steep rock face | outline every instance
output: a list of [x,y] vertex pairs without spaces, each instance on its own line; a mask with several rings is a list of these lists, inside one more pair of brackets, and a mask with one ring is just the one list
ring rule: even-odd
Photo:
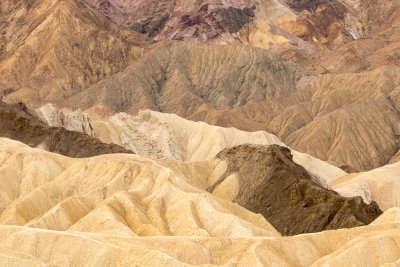
[[25,143],[32,147],[37,147],[64,155],[74,157],[86,157],[111,153],[132,153],[131,151],[115,144],[106,144],[95,138],[80,132],[69,131],[61,127],[49,127],[30,114],[27,108],[22,104],[10,105],[0,102],[0,136],[14,139]]
[[375,201],[368,205],[364,203],[361,197],[349,198],[344,198],[335,192],[322,187],[314,181],[304,168],[293,162],[293,156],[288,148],[272,145],[267,147],[251,145],[240,145],[232,148],[228,148],[219,153],[216,158],[228,161],[226,173],[207,190],[211,192],[218,190],[218,186],[222,184],[226,188],[230,187],[228,183],[238,183],[236,194],[232,200],[249,210],[261,214],[280,232],[284,235],[293,235],[311,232],[315,232],[332,229],[360,226],[369,224],[382,213]]
[[58,110],[55,106],[51,104],[47,104],[37,109],[29,110],[33,115],[46,124],[51,127],[62,127],[70,131],[82,132],[90,136],[95,136],[91,125],[91,121],[89,116],[80,110],[70,111],[66,111]]

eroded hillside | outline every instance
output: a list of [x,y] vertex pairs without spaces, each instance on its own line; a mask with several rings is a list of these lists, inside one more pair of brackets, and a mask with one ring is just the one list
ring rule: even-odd
[[7,1],[0,3],[0,30],[1,34],[0,45],[0,74],[2,78],[0,82],[0,94],[9,102],[15,102],[22,101],[31,105],[48,101],[62,101],[104,78],[122,70],[135,60],[140,54],[144,45],[148,43],[146,39],[134,32],[118,27],[74,0],[26,1]]
[[[103,143],[99,140],[81,131],[70,131],[60,127],[50,127],[35,117],[33,112],[29,110],[23,103],[10,105],[0,102],[0,136],[17,140],[35,148],[40,148],[49,151],[72,157],[89,157],[103,154],[118,153],[134,153],[116,144],[109,144]],[[84,129],[81,124],[82,130]],[[86,129],[89,130],[90,126]]]
[[[266,130],[275,134],[292,147],[339,166],[347,166],[354,171],[369,170],[397,160],[399,151],[399,111],[398,48],[399,6],[398,1],[285,1],[204,1],[191,3],[169,0],[158,6],[156,1],[146,3],[123,1],[86,1],[86,4],[72,0],[45,2],[31,1],[20,3],[5,0],[1,7],[2,24],[0,88],[7,103],[25,102],[30,108],[51,102],[61,108],[80,109],[93,115],[106,117],[122,111],[134,115],[141,109],[148,108],[158,111],[172,113],[194,120],[200,120],[212,124],[249,130]],[[194,31],[202,25],[213,26],[216,22],[222,30],[216,42],[193,38]],[[145,31],[143,35],[129,28],[135,23]],[[177,38],[182,41],[164,41]],[[148,28],[154,33],[149,37]]]
[[[2,159],[1,178],[2,184],[0,226],[4,239],[0,246],[2,253],[0,261],[16,263],[22,262],[63,265],[71,265],[75,262],[100,265],[125,264],[223,264],[231,261],[238,265],[248,264],[261,265],[270,262],[285,264],[295,261],[304,266],[326,262],[339,263],[348,258],[362,262],[393,263],[399,255],[397,249],[398,209],[390,209],[369,226],[284,238],[261,216],[246,210],[230,200],[237,198],[237,202],[250,192],[246,182],[254,176],[239,171],[235,182],[235,168],[247,168],[237,161],[238,157],[227,150],[214,159],[199,162],[183,163],[156,160],[133,155],[107,155],[84,159],[73,159],[29,147],[21,143],[1,138],[0,155]],[[359,196],[356,201],[344,198],[315,184],[308,190],[302,191],[302,185],[294,188],[308,205],[302,206],[304,210],[315,208],[308,196],[314,196],[311,189],[318,187],[334,198],[349,201],[338,214],[333,208],[332,222],[350,222],[369,214],[369,221],[379,215],[376,204],[365,206]],[[356,251],[374,251],[378,239],[380,245],[387,248],[386,256],[377,258],[374,253],[363,257]],[[277,174],[282,174],[294,167],[288,157],[280,167],[266,157]],[[229,196],[233,190],[222,185],[228,181],[237,185],[237,195]],[[205,190],[224,177],[228,177],[215,188],[212,195]],[[264,151],[274,151],[285,154],[288,150],[275,146]],[[265,164],[253,157],[260,154],[250,154],[255,164]],[[271,211],[276,209],[276,217],[282,208],[272,207]],[[289,224],[282,229],[291,229],[290,220],[284,220]],[[270,179],[290,179],[290,175]],[[46,248],[52,247],[51,256]],[[330,206],[328,202],[317,205]],[[357,222],[346,226],[361,225]],[[301,256],[306,250],[308,257]],[[358,207],[364,210],[359,214]],[[298,178],[299,185],[303,182]],[[310,229],[308,223],[305,229]]]
[[380,266],[396,266],[400,264],[400,43],[400,2],[396,0],[163,0],[46,0],[0,1],[0,99],[0,157],[0,266]]

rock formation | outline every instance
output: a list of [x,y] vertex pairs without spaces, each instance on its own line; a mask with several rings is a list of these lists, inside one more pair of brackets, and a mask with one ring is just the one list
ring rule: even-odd
[[106,144],[95,138],[80,132],[69,131],[61,127],[50,127],[40,121],[30,113],[27,107],[23,104],[10,105],[0,102],[0,136],[14,139],[25,143],[32,147],[37,147],[49,151],[59,153],[63,155],[74,157],[87,157],[104,154],[113,153],[132,153],[131,151],[115,144]]
[[2,263],[24,266],[57,265],[69,266],[75,264],[111,266],[115,265],[164,266],[193,266],[202,264],[213,266],[230,264],[240,266],[263,266],[267,265],[282,266],[289,266],[293,264],[300,266],[332,266],[349,265],[353,266],[380,265],[396,266],[399,262],[399,220],[395,221],[386,221],[380,224],[357,228],[332,231],[288,237],[249,238],[245,237],[238,238],[216,237],[212,238],[184,237],[115,237],[105,234],[79,233],[73,233],[12,226],[0,226],[0,233],[4,238],[0,245]]
[[[182,163],[154,160],[128,155],[110,155],[86,159],[67,159],[44,151],[29,149],[22,144],[2,139],[2,156],[9,159],[4,166],[2,179],[5,185],[2,192],[10,196],[2,200],[0,220],[1,224],[24,225],[31,227],[62,231],[97,232],[126,236],[171,235],[219,236],[211,227],[215,227],[212,220],[206,219],[212,215],[207,210],[207,203],[212,206],[219,205],[232,212],[237,208],[237,216],[260,218],[232,204],[229,199],[222,198],[214,199],[204,190],[213,187],[221,194],[223,190],[217,183],[231,174],[232,168],[239,168],[243,167],[234,155],[223,158],[224,151],[217,159],[190,163]],[[329,225],[333,228],[363,225],[351,216],[370,221],[379,214],[379,209],[371,204],[367,213],[358,209],[363,206],[362,202],[352,204],[352,212],[335,212],[334,220],[342,221],[353,220],[353,224]],[[257,235],[263,235],[270,231],[270,235],[276,235],[273,228],[264,220],[263,229],[254,228],[248,223],[242,222],[234,232],[229,224],[218,230],[223,236],[232,234],[237,236],[250,231]],[[238,183],[239,188],[246,188],[247,183],[253,183],[258,177],[251,172],[247,178],[241,177]],[[312,181],[311,177],[306,175],[306,171],[297,165],[299,177],[303,176],[317,188],[327,191]],[[251,199],[254,190],[244,192],[239,191],[238,200],[245,195]],[[295,230],[288,219],[285,234],[293,234]],[[265,164],[274,166],[275,162],[269,157],[259,165],[269,168]],[[193,220],[181,221],[185,216],[185,209],[189,215],[195,212]],[[46,168],[40,168],[41,161],[36,158],[46,158]],[[22,170],[14,167],[29,159],[29,163],[23,166]],[[308,191],[303,191],[304,195],[300,197],[302,201],[308,201]],[[281,165],[282,172],[289,171],[292,166]],[[15,175],[15,183],[8,183],[9,179],[8,175]],[[218,213],[214,213],[215,223],[219,222]],[[270,208],[276,213],[282,209],[275,207]],[[225,194],[230,192],[231,188],[225,186]],[[292,182],[291,177],[282,177],[280,178]],[[282,208],[286,209],[290,208],[283,202]],[[329,211],[328,202],[322,204]],[[256,219],[259,228],[262,220]],[[336,198],[347,201],[336,194]],[[42,205],[31,205],[34,203],[42,203]],[[33,177],[30,172],[37,173]],[[239,204],[248,205],[235,200]],[[112,228],[112,224],[120,225]],[[120,215],[125,219],[121,221]],[[26,209],[26,204],[31,207]],[[309,229],[314,229],[308,224]],[[146,189],[149,185],[151,189]]]
[[148,108],[159,111],[173,113],[186,117],[192,115],[201,108],[217,106],[223,108],[234,107],[275,97],[286,96],[295,91],[297,82],[305,72],[301,67],[294,63],[286,61],[267,51],[242,45],[233,46],[209,45],[199,45],[174,41],[157,44],[137,62],[131,65],[122,72],[111,76],[68,99],[64,106],[78,108],[84,111],[88,110],[98,114],[112,115],[118,112],[136,113],[139,109]]
[[[211,195],[205,191],[236,168],[242,168],[238,155],[230,154],[235,148],[226,150],[212,160],[188,163],[182,163],[145,158],[135,155],[105,155],[84,159],[74,159],[32,148],[18,142],[0,138],[1,178],[2,185],[0,197],[0,231],[4,239],[0,244],[0,262],[12,263],[70,265],[76,263],[88,265],[149,264],[177,265],[181,264],[224,264],[232,262],[240,266],[244,264],[261,265],[268,263],[289,264],[294,261],[303,266],[340,263],[351,260],[355,265],[374,262],[379,264],[396,262],[398,255],[398,211],[394,209],[389,210],[368,226],[309,234],[283,238],[262,216],[251,212],[225,198],[233,190],[224,190],[222,182]],[[283,159],[285,163],[278,166],[276,171],[283,173],[300,168],[304,178],[307,172],[284,155],[276,155],[278,159]],[[287,149],[278,147],[261,148],[287,155]],[[387,249],[381,257],[375,257],[378,245]],[[333,191],[329,196],[340,198]],[[335,218],[346,215],[340,212]],[[359,251],[370,251],[367,255]],[[242,145],[239,150],[247,147]]]
[[237,126],[245,130],[262,129],[262,125],[266,126],[267,131],[275,134],[291,147],[300,151],[308,153],[318,158],[340,165],[347,164],[360,171],[379,167],[389,162],[400,149],[399,137],[400,133],[399,77],[400,69],[396,67],[383,67],[373,71],[335,75],[327,74],[313,79],[310,84],[298,89],[289,96],[272,99],[246,105],[229,110],[202,110],[188,118],[195,120],[201,120],[226,127]]
[[[119,113],[106,120],[92,120],[90,126],[95,137],[106,143],[113,143],[135,152],[136,154],[148,157],[178,161],[195,161],[211,159],[216,156],[219,152],[228,147],[249,143],[252,144],[269,145],[273,144],[284,145],[277,137],[266,132],[247,132],[232,128],[225,128],[208,125],[202,122],[195,122],[183,119],[176,115],[156,112],[148,110],[146,111],[141,111],[138,116],[133,116],[123,113]],[[338,168],[304,153],[293,151],[294,161],[307,169],[321,185],[328,187],[327,181],[334,180],[346,174],[345,172]]]
[[[160,4],[156,1],[136,2],[113,0],[100,1],[96,0],[82,0],[84,3],[103,14],[112,21],[118,24],[130,27],[136,31],[146,34],[157,41],[169,39],[200,42],[229,43],[239,40],[243,42],[258,39],[248,33],[250,29],[259,28],[260,22],[267,23],[272,26],[271,32],[280,31],[279,35],[282,40],[289,36],[301,38],[311,43],[315,42],[319,45],[336,45],[352,40],[354,36],[360,37],[359,31],[360,19],[353,7],[336,0],[332,1],[278,1],[274,0],[266,1],[228,1],[224,0],[212,1],[196,1],[190,4],[181,0],[168,0]],[[238,34],[246,35],[248,39],[239,37]],[[345,28],[345,24],[352,25]]]
[[324,266],[396,266],[400,264],[400,168],[400,0],[205,0],[1,0],[0,6],[0,105],[0,266],[7,266]]
[[214,192],[222,188],[226,190],[233,189],[236,193],[232,198],[233,202],[237,203],[249,210],[261,214],[283,235],[291,235],[339,228],[360,226],[371,223],[374,219],[382,213],[377,204],[373,202],[367,206],[360,197],[356,198],[346,199],[335,192],[324,188],[315,182],[305,169],[292,161],[293,157],[289,149],[275,145],[269,147],[250,145],[242,145],[226,149],[218,154],[217,158],[228,161],[227,171],[207,190]]
[[[339,74],[327,74],[316,77],[310,76],[301,68],[260,50],[243,46],[215,47],[177,43],[171,43],[158,46],[137,64],[133,64],[123,72],[110,77],[71,98],[66,106],[73,106],[94,114],[110,115],[121,111],[136,114],[139,109],[148,108],[163,112],[174,113],[193,120],[199,120],[225,127],[236,127],[246,130],[266,130],[275,134],[292,147],[322,159],[333,162],[339,166],[347,164],[357,170],[367,170],[387,164],[399,150],[400,103],[398,89],[400,84],[398,67],[382,67],[375,70],[361,73]],[[230,69],[225,68],[230,63]],[[187,55],[182,59],[181,54]]]
[[[399,120],[398,39],[400,6],[396,0],[362,1],[234,1],[196,1],[189,5],[186,1],[168,0],[159,5],[159,1],[97,1],[56,0],[45,3],[34,0],[26,2],[3,1],[1,5],[0,71],[0,91],[7,103],[25,102],[30,108],[51,102],[59,108],[78,109],[96,116],[109,116],[122,111],[135,115],[142,108],[177,114],[192,120],[199,120],[225,127],[233,126],[245,130],[266,130],[275,134],[293,148],[340,166],[348,165],[351,169],[363,171],[379,167],[396,159],[399,152]],[[218,34],[214,39],[203,33]],[[141,34],[127,28],[135,26]],[[164,41],[176,38],[183,41]]]

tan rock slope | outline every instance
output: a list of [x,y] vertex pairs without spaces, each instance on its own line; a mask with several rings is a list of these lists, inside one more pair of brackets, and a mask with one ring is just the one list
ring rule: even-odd
[[[72,230],[86,232],[107,232],[116,235],[138,236],[147,235],[186,235],[213,236],[218,235],[212,228],[213,222],[219,224],[225,220],[217,214],[201,209],[215,207],[220,201],[225,207],[225,213],[236,207],[230,200],[245,207],[249,205],[241,199],[251,199],[256,194],[265,194],[264,204],[256,208],[267,219],[271,218],[272,222],[284,235],[292,235],[298,233],[364,225],[369,223],[378,216],[381,212],[376,204],[366,205],[360,197],[347,199],[330,190],[324,188],[313,180],[302,167],[292,162],[290,150],[276,146],[268,148],[255,146],[254,158],[248,158],[248,164],[259,170],[265,169],[265,172],[245,174],[235,168],[246,168],[240,155],[230,155],[229,150],[208,161],[185,163],[166,162],[127,155],[110,155],[93,158],[72,160],[67,158],[60,167],[61,156],[52,156],[46,167],[37,171],[37,153],[45,158],[48,152],[40,152],[23,148],[23,144],[11,142],[13,148],[7,149],[7,140],[3,139],[4,149],[3,157],[6,161],[3,170],[2,182],[5,186],[2,191],[5,196],[2,200],[0,223],[5,224],[20,225],[57,230]],[[298,224],[296,222],[292,208],[297,209],[297,216],[309,217],[309,214],[320,215],[319,208],[323,209],[327,219]],[[242,222],[244,226],[228,224],[216,228],[239,236],[247,231],[247,222]],[[267,201],[271,191],[283,196],[290,191],[298,197],[290,204],[273,197]],[[273,188],[274,180],[296,185],[284,192],[284,187]],[[228,180],[233,175],[237,175],[236,187],[237,191],[236,196]],[[278,220],[271,216],[282,211],[287,210],[288,214]],[[267,187],[253,188],[248,186],[256,181]],[[214,191],[213,195],[222,196],[214,200],[206,190]],[[52,173],[48,170],[54,166],[54,159],[59,165]],[[255,236],[263,233],[263,229],[253,230]],[[181,221],[190,214],[194,216],[193,220]],[[23,164],[22,170],[16,166],[29,160],[28,164]],[[318,203],[318,196],[326,200]],[[300,204],[309,203],[300,210]],[[10,180],[9,174],[14,175],[14,180]],[[226,198],[226,194],[233,194],[231,198]],[[238,149],[246,149],[246,144]],[[25,174],[34,172],[35,176]],[[252,210],[256,207],[248,207]]]
[[131,65],[125,71],[110,77],[71,98],[66,106],[82,109],[93,114],[109,115],[123,111],[135,115],[139,109],[147,108],[163,112],[174,113],[192,120],[200,120],[208,123],[226,127],[235,127],[245,130],[266,130],[275,134],[293,148],[339,165],[348,165],[357,170],[367,170],[387,164],[400,148],[399,138],[400,112],[399,75],[400,71],[398,67],[388,66],[360,73],[334,74],[327,74],[316,77],[308,74],[301,67],[278,58],[264,51],[240,45],[234,46],[215,46],[195,45],[175,42],[157,45],[136,64]]
[[122,70],[138,57],[142,48],[139,48],[148,43],[143,36],[113,24],[106,19],[73,0],[58,0],[40,1],[34,0],[20,1],[6,0],[0,2],[0,74],[2,78],[0,82],[0,95],[10,102],[22,101],[31,105],[44,101],[61,101],[79,92],[83,89],[112,74]]
[[359,27],[360,38],[337,47],[328,53],[322,53],[316,61],[316,65],[321,67],[326,71],[338,73],[355,72],[361,72],[367,69],[373,69],[383,66],[399,66],[399,54],[400,40],[399,36],[400,22],[400,5],[399,1],[393,0],[365,0],[363,1],[351,1],[359,19],[361,28]]
[[[7,237],[0,245],[2,249],[2,259],[4,263],[13,262],[18,263],[22,262],[32,266],[42,264],[69,266],[76,264],[83,264],[89,266],[113,266],[117,265],[158,266],[197,266],[202,264],[210,266],[230,265],[237,266],[266,266],[270,265],[279,266],[336,266],[341,265],[364,266],[370,264],[376,266],[382,265],[395,266],[399,261],[399,222],[390,221],[382,224],[346,230],[340,230],[282,238],[283,237],[255,238],[217,238],[175,237],[118,238],[108,235],[84,233],[79,234],[11,226],[1,226],[1,235]],[[49,245],[53,250],[48,250]]]
[[[0,266],[299,266],[396,266],[400,264],[400,36],[400,0],[147,0],[1,0],[0,8],[0,98],[9,104],[0,103],[0,136],[22,141],[0,138]],[[131,151],[135,154],[102,154]]]
[[[40,150],[30,148],[20,143],[6,139],[1,139],[2,175],[1,213],[0,218],[1,224],[26,226],[53,230],[104,233],[122,237],[127,237],[155,235],[224,236],[261,235],[274,236],[279,235],[276,231],[262,216],[251,213],[237,205],[225,200],[214,198],[204,190],[212,180],[218,178],[218,171],[213,170],[221,161],[214,161],[186,164],[160,161],[127,154],[109,155],[84,159],[72,159]],[[214,221],[208,219],[214,217]],[[223,221],[227,223],[218,224]]]
[[368,198],[375,200],[384,211],[392,207],[400,206],[400,196],[398,193],[400,189],[400,163],[396,163],[389,165],[366,172],[351,174],[342,177],[330,182],[330,185],[343,196],[353,196],[356,194],[363,197],[367,203]]
[[180,40],[204,43],[244,43],[265,49],[271,50],[287,58],[306,65],[319,72],[329,71],[338,72],[359,71],[384,65],[398,64],[398,35],[399,3],[395,0],[369,0],[365,1],[329,0],[295,1],[291,0],[279,1],[275,0],[261,1],[254,0],[238,1],[219,0],[215,1],[193,1],[171,0],[165,1],[161,4],[157,1],[135,2],[123,0],[81,0],[87,4],[118,24],[127,26],[134,30],[145,34],[157,41],[164,40]]
[[383,67],[372,71],[337,75],[327,74],[313,79],[311,83],[297,90],[289,96],[246,105],[229,110],[204,110],[188,118],[202,121],[227,127],[236,126],[247,130],[256,129],[262,129],[262,125],[267,125],[267,131],[275,134],[291,147],[300,151],[308,153],[318,158],[335,163],[339,166],[345,164],[352,166],[355,170],[366,170],[378,167],[388,163],[398,152],[400,148],[400,97],[399,90],[400,82],[399,78],[400,71],[399,67]]
[[174,113],[186,117],[191,115],[202,108],[220,107],[225,108],[233,107],[281,96],[286,96],[295,91],[297,82],[305,72],[301,67],[294,63],[286,61],[268,51],[244,45],[234,45],[230,46],[195,44],[173,41],[153,45],[149,51],[138,61],[131,65],[121,72],[105,79],[68,99],[65,105],[94,113],[110,115],[120,112],[136,113],[139,109],[146,108],[163,112]]
[[[204,264],[217,265],[221,264],[242,266],[250,264],[254,266],[277,264],[282,265],[319,266],[323,264],[334,265],[348,263],[353,265],[395,263],[400,256],[398,209],[390,209],[369,226],[282,238],[270,224],[261,216],[248,211],[236,204],[208,193],[204,190],[224,173],[223,162],[217,159],[194,163],[177,163],[145,158],[134,155],[107,155],[85,159],[72,159],[44,151],[30,148],[20,143],[6,139],[0,139],[1,175],[2,183],[0,229],[3,239],[0,245],[0,260],[1,264],[52,265],[72,266],[76,264],[109,266],[118,265],[166,265],[181,266]],[[377,257],[384,247],[386,252]]]

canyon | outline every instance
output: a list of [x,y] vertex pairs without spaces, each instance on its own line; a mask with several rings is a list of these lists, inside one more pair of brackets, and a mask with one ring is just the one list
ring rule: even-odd
[[396,0],[162,0],[5,0],[0,3],[0,232],[0,265],[5,266],[301,266],[396,266],[400,263],[400,2]]

